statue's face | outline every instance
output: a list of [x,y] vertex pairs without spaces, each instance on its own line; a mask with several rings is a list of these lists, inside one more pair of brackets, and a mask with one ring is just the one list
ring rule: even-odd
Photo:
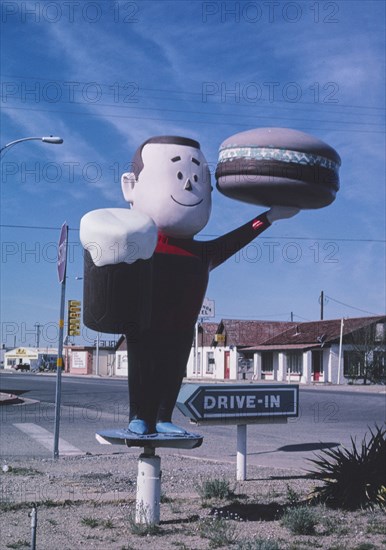
[[149,215],[162,232],[169,236],[186,238],[194,236],[206,225],[209,219],[211,208],[211,192],[210,173],[204,156],[200,150],[193,147],[180,145],[151,143],[144,146],[142,153],[144,166],[136,182],[128,178],[125,186],[125,176],[134,176],[129,174],[123,174],[122,183],[125,199],[132,203],[133,208]]

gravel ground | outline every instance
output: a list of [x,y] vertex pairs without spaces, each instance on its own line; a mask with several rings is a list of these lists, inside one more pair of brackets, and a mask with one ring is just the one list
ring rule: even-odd
[[[161,523],[155,534],[149,527],[140,533],[133,520],[135,499],[138,451],[130,450],[109,455],[65,457],[56,460],[48,459],[8,460],[9,470],[0,472],[2,493],[0,508],[0,549],[21,549],[30,547],[31,533],[31,520],[29,516],[33,503],[37,503],[37,550],[59,550],[93,549],[108,550],[179,549],[200,550],[212,548],[242,548],[268,550],[270,546],[258,546],[256,540],[261,539],[275,541],[279,550],[288,550],[318,548],[333,550],[353,549],[364,550],[386,548],[385,515],[378,511],[360,511],[354,512],[332,511],[322,506],[310,507],[317,521],[315,534],[309,535],[295,535],[282,524],[281,516],[286,508],[300,504],[307,498],[315,482],[305,478],[304,471],[285,470],[249,466],[247,482],[235,482],[235,465],[213,460],[192,459],[185,455],[163,455],[160,449],[162,476]],[[198,490],[207,479],[227,480],[235,494],[227,499],[202,501]],[[243,541],[255,542],[253,546],[242,546]]]

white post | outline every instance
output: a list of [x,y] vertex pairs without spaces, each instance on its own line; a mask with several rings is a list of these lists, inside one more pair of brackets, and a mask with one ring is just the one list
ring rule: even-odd
[[198,320],[195,325],[195,329],[194,348],[194,363],[193,372],[197,377],[198,361]]
[[155,449],[145,448],[143,453],[139,456],[138,463],[137,492],[136,501],[136,513],[135,520],[137,524],[157,525],[160,521],[160,505],[161,483],[161,472],[160,468],[161,460],[159,456],[155,455]]
[[342,350],[344,321],[344,320],[342,317],[341,321],[340,336],[339,350],[338,363],[338,367],[337,384],[340,385],[341,373]]
[[96,351],[96,375],[99,376],[99,363],[100,339],[100,334],[101,333],[97,332]]
[[247,453],[247,424],[242,424],[237,426],[237,473],[236,477],[238,481],[242,481],[246,480],[246,475]]

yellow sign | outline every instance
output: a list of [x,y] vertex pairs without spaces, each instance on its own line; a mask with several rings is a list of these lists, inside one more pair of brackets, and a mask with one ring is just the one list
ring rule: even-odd
[[81,302],[76,300],[68,300],[68,336],[80,336],[80,328],[81,306]]

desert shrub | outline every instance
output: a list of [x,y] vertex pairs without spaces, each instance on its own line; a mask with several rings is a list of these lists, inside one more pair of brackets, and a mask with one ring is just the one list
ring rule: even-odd
[[307,506],[298,506],[300,507],[289,508],[284,514],[282,518],[282,524],[290,530],[292,534],[301,535],[311,535],[315,533],[315,527],[317,523],[317,515],[314,509]]
[[222,479],[214,478],[216,479],[211,479],[203,480],[195,485],[195,487],[199,495],[203,500],[210,499],[225,499],[232,498],[234,495],[234,491],[231,487],[229,481]]
[[279,544],[275,540],[259,538],[251,541],[245,541],[239,542],[235,548],[235,550],[280,550]]
[[235,524],[221,518],[214,517],[210,518],[207,518],[201,521],[198,526],[199,535],[203,538],[208,539],[210,548],[228,547],[236,543],[237,537],[237,532]]
[[342,448],[326,450],[310,461],[317,466],[317,470],[310,472],[309,477],[325,482],[323,486],[316,487],[313,492],[313,497],[332,507],[353,510],[360,508],[372,508],[377,505],[386,509],[386,430],[376,426],[374,431],[370,430],[369,442],[364,438],[359,448],[351,436],[352,449]]

